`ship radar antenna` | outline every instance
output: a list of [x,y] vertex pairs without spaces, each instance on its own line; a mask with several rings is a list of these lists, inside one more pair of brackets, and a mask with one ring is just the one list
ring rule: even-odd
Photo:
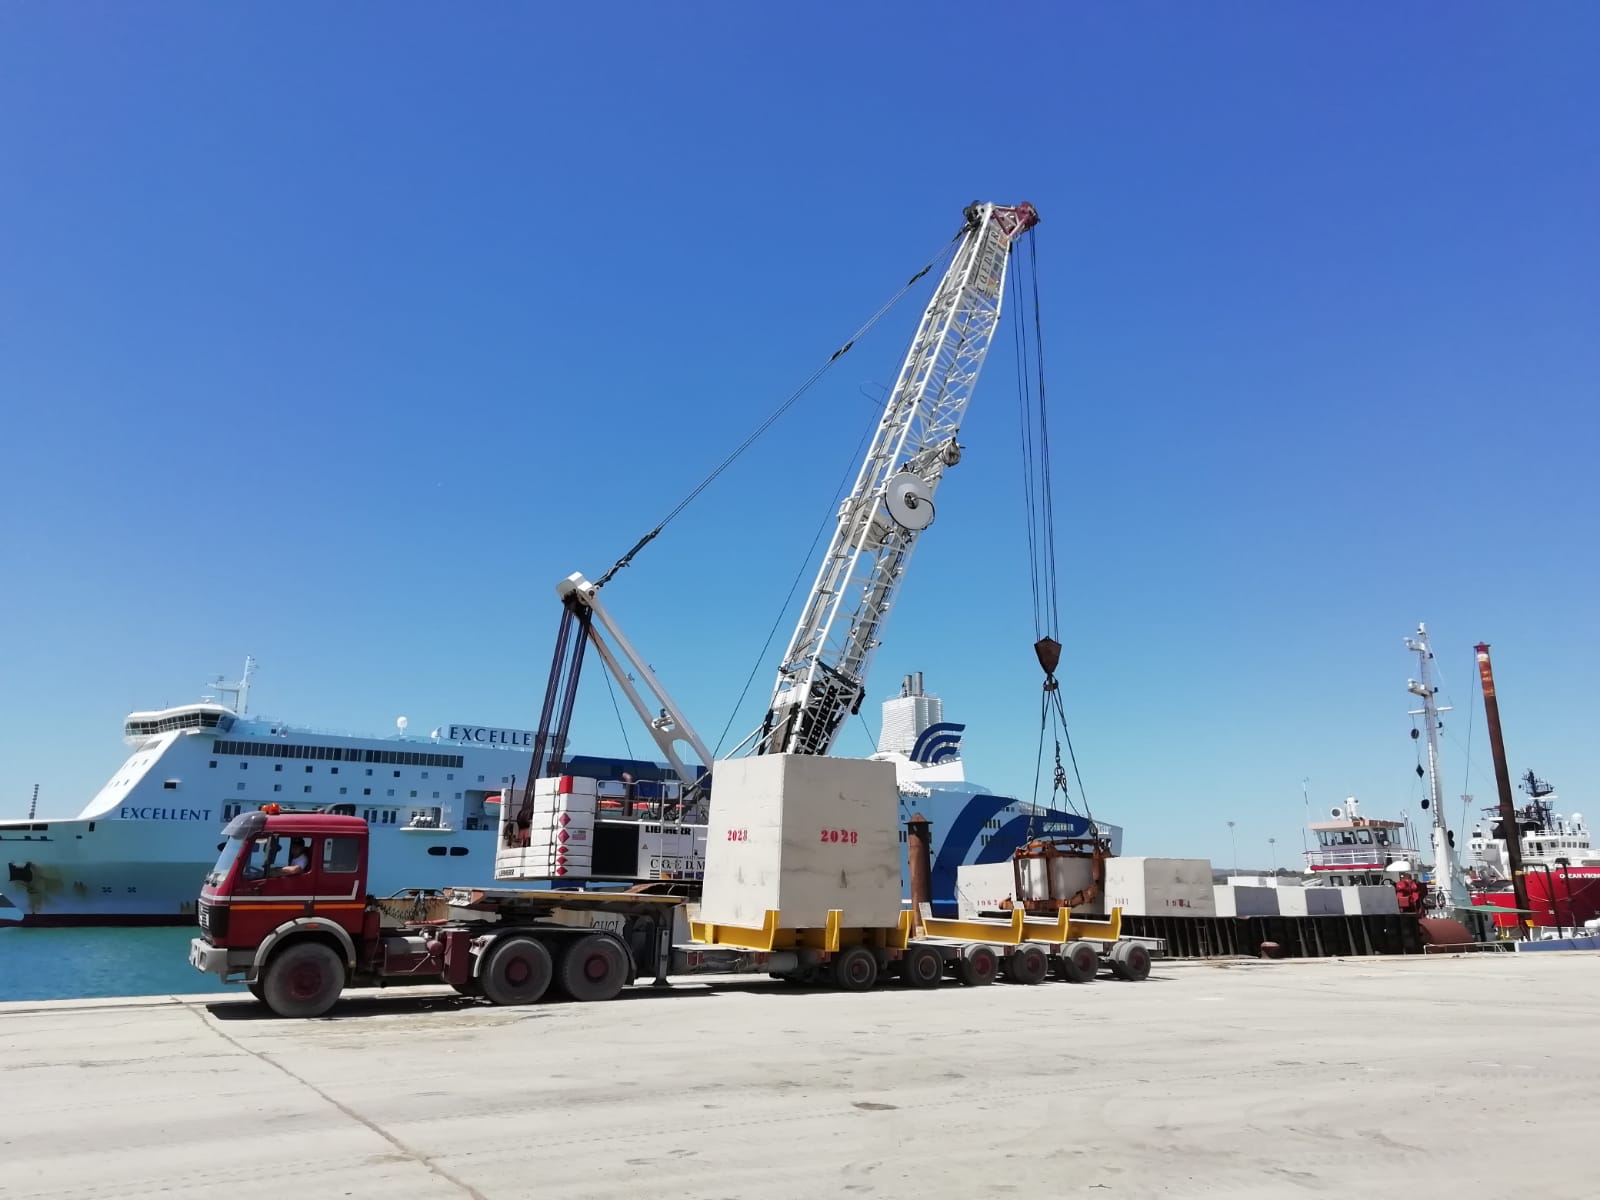
[[1520,778],[1519,787],[1527,793],[1531,799],[1538,800],[1553,794],[1555,789],[1550,783],[1537,777],[1531,769]]
[[248,711],[248,697],[251,679],[257,663],[252,656],[247,656],[240,679],[230,684],[220,675],[213,680],[209,686],[219,703],[225,703],[240,716],[246,715]]

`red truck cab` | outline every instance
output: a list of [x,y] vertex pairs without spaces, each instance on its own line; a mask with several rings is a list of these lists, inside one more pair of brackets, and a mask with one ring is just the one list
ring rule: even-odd
[[[379,913],[366,902],[368,826],[361,818],[320,813],[284,814],[271,804],[261,811],[240,814],[225,829],[226,842],[200,893],[196,914],[202,935],[191,942],[191,964],[231,982],[243,981],[262,1000],[267,986],[278,992],[271,1005],[292,1007],[341,989],[379,934]],[[265,969],[280,945],[296,959],[267,976]]]

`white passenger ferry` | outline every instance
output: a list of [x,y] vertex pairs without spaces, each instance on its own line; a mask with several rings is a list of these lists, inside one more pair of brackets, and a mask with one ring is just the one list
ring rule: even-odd
[[[127,716],[123,732],[132,754],[76,817],[0,821],[0,898],[0,923],[31,925],[160,925],[192,922],[201,881],[215,859],[223,826],[238,813],[268,805],[360,815],[372,826],[369,883],[378,896],[413,888],[493,884],[500,790],[522,786],[531,761],[533,734],[526,730],[467,724],[444,725],[423,738],[408,734],[402,717],[398,734],[377,738],[318,732],[247,714],[251,661],[239,683],[213,683],[211,695],[197,703]],[[903,782],[902,817],[915,808],[933,824],[935,905],[952,906],[956,865],[1000,860],[1032,836],[1082,837],[1090,826],[1083,816],[1031,807],[966,781],[959,751],[962,727],[943,722],[941,701],[921,694],[920,677],[911,677],[899,697],[885,703],[880,755],[896,760]],[[664,764],[577,755],[563,769],[572,774],[647,783],[673,780]],[[1101,823],[1098,831],[1118,849],[1121,831]]]

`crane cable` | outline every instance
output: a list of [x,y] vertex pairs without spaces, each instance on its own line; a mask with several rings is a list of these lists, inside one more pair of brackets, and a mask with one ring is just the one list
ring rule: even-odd
[[[1029,239],[1032,307],[1032,357],[1024,327],[1028,319],[1019,272],[1012,272],[1012,296],[1019,315],[1016,327],[1019,415],[1031,593],[1036,637],[1034,649],[1044,674],[1033,797],[1027,838],[1032,841],[1039,816],[1039,795],[1047,732],[1054,728],[1054,761],[1050,799],[1059,792],[1069,810],[1088,819],[1090,837],[1098,836],[1072,743],[1056,674],[1061,646],[1055,635],[1059,632],[1059,601],[1053,497],[1037,257],[1037,232],[1034,228]],[[1083,811],[1074,801],[1062,755],[1064,743]]]
[[874,313],[821,365],[686,495],[647,533],[636,542],[595,584],[597,589],[609,582],[618,571],[630,565],[633,558],[746,451],[821,379],[823,375],[884,317],[926,275],[951,258],[966,232],[965,226],[938,254],[906,281],[904,285]]

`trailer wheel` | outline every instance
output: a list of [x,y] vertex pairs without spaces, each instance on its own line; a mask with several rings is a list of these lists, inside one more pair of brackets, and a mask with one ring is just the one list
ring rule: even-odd
[[1017,948],[1005,961],[1005,978],[1010,982],[1025,985],[1033,985],[1042,982],[1049,972],[1049,960],[1043,950],[1036,946],[1024,945]]
[[1142,982],[1148,978],[1152,967],[1151,955],[1147,947],[1137,942],[1120,942],[1112,949],[1111,962],[1113,973],[1120,979],[1135,982]]
[[986,946],[976,946],[971,948],[956,962],[956,974],[962,984],[968,986],[980,986],[992,983],[999,972],[999,959],[993,948]]
[[593,934],[580,937],[566,949],[562,956],[560,971],[560,986],[572,999],[585,1002],[608,1000],[616,996],[626,983],[628,965],[625,953],[617,940],[604,935]]
[[324,943],[313,941],[299,941],[288,944],[270,958],[260,980],[261,998],[274,1013],[282,1017],[307,1018],[320,1016],[329,1010],[337,1000],[345,984],[345,963],[337,953]]
[[907,986],[918,988],[928,988],[937,986],[944,976],[944,956],[935,947],[923,944],[908,947],[901,961],[900,974]]
[[1097,977],[1100,967],[1100,959],[1095,947],[1085,941],[1075,941],[1067,945],[1058,961],[1058,970],[1060,977],[1071,983],[1089,983]]
[[878,973],[877,959],[869,948],[862,946],[852,946],[839,953],[833,960],[833,981],[838,989],[850,992],[867,992],[876,984]]
[[498,941],[492,948],[481,972],[479,981],[485,996],[495,1005],[510,1006],[532,1004],[542,997],[551,982],[553,971],[549,950],[540,942],[530,937],[514,936]]

